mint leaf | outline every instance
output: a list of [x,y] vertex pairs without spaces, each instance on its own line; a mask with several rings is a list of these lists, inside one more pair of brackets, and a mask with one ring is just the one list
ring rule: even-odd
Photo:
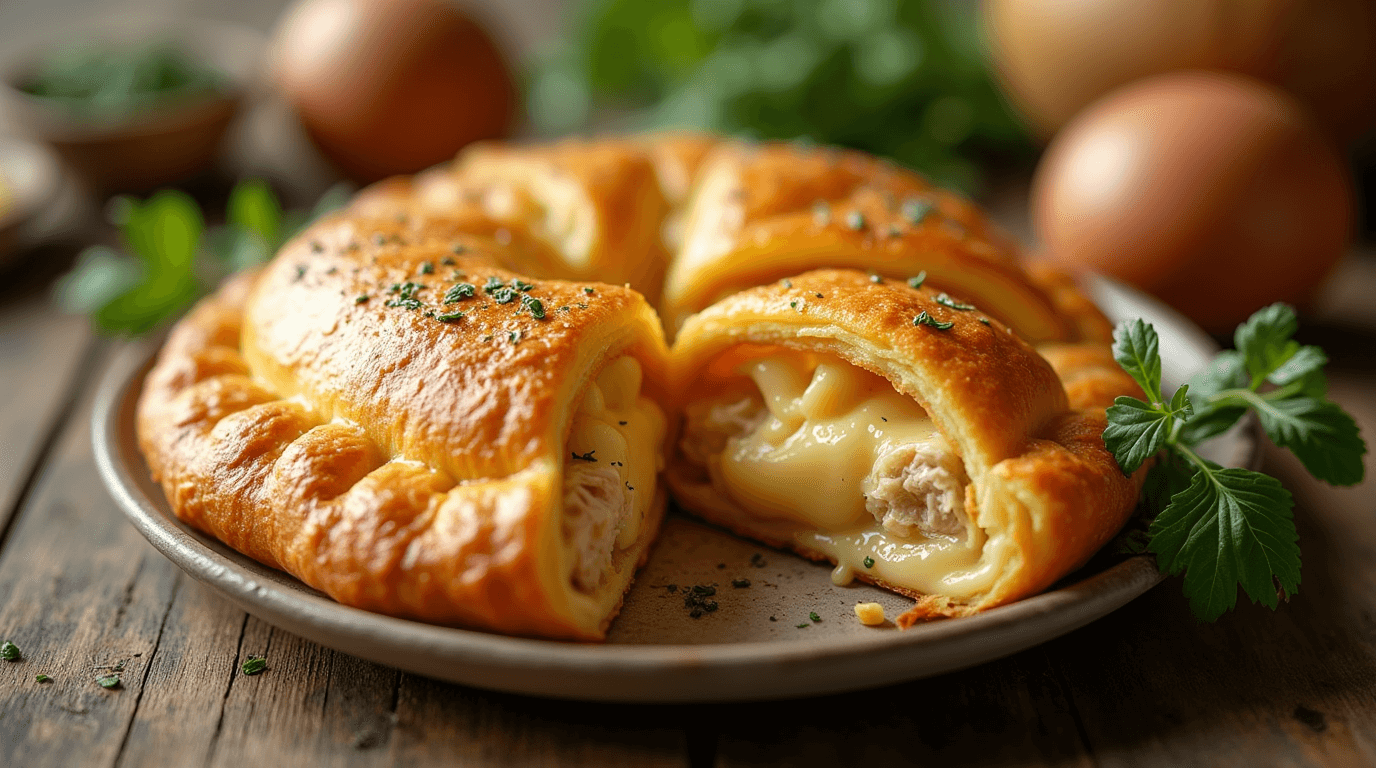
[[1322,368],[1327,364],[1328,358],[1321,348],[1313,346],[1302,346],[1290,357],[1276,368],[1266,377],[1268,381],[1279,386],[1285,385],[1316,373],[1320,373]]
[[1275,608],[1278,602],[1277,585],[1287,595],[1296,593],[1300,582],[1300,553],[1292,513],[1293,499],[1275,478],[1243,469],[1222,469],[1212,465],[1198,470],[1187,489],[1175,495],[1150,526],[1150,551],[1157,554],[1159,567],[1170,575],[1185,574],[1184,589],[1196,617],[1211,622],[1235,606],[1239,584],[1251,600]]
[[1115,360],[1138,384],[1153,403],[1163,400],[1160,389],[1161,375],[1161,363],[1159,355],[1159,337],[1153,326],[1139,319],[1121,323],[1115,328],[1113,350]]
[[1331,401],[1308,397],[1295,397],[1271,400],[1262,396],[1252,399],[1263,428],[1273,442],[1292,451],[1314,477],[1334,485],[1352,485],[1362,481],[1364,475],[1363,455],[1368,451],[1354,419]]
[[1252,380],[1252,389],[1294,355],[1300,346],[1291,340],[1299,325],[1293,308],[1283,303],[1276,303],[1257,311],[1235,331],[1234,342],[1245,363],[1246,369]]

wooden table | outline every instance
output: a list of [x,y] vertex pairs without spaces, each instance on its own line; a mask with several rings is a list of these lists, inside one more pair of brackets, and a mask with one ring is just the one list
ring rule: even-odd
[[[46,302],[46,287],[63,261],[59,252],[4,276],[0,295],[0,588],[0,636],[21,646],[23,662],[0,664],[0,766],[252,765],[674,766],[951,764],[956,765],[1347,765],[1376,763],[1376,483],[1339,491],[1311,481],[1287,454],[1268,449],[1265,466],[1295,493],[1305,566],[1301,593],[1275,613],[1248,605],[1210,626],[1196,623],[1172,580],[1105,619],[1046,645],[972,670],[870,691],[809,700],[713,706],[625,706],[530,699],[432,681],[325,649],[255,620],[183,574],[142,540],[107,496],[93,465],[88,423],[93,390],[117,343],[95,337],[83,319],[60,316]],[[1356,415],[1369,441],[1376,433],[1376,263],[1356,259],[1302,336],[1330,350],[1332,395]],[[267,654],[272,669],[252,678],[236,672],[248,654]],[[119,664],[122,687],[106,691],[94,680]]]

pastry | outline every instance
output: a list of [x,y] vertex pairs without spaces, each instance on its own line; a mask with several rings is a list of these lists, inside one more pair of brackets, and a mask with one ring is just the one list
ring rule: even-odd
[[517,634],[576,639],[600,639],[659,526],[667,497],[657,481],[668,426],[658,399],[666,353],[658,319],[642,296],[621,286],[531,279],[500,268],[502,246],[435,219],[420,232],[396,220],[337,217],[320,223],[289,244],[261,274],[241,277],[206,299],[175,327],[147,380],[138,407],[138,436],[149,466],[179,518],[268,565],[285,570],[344,604],[388,614]]
[[677,502],[693,513],[750,538],[835,563],[839,582],[856,577],[917,598],[917,606],[899,622],[979,612],[1041,591],[1083,563],[1122,527],[1135,504],[1143,474],[1125,477],[1103,443],[1104,409],[1117,394],[1141,394],[1100,343],[1049,344],[1046,358],[997,319],[932,287],[915,287],[850,270],[818,270],[731,295],[687,320],[673,346],[672,372],[684,416],[681,436],[665,474]]

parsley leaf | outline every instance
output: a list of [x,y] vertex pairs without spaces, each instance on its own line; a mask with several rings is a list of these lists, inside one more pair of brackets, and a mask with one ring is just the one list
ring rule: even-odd
[[1278,602],[1276,584],[1286,595],[1296,593],[1300,582],[1300,553],[1291,511],[1293,504],[1292,497],[1273,477],[1243,469],[1223,469],[1211,464],[1196,472],[1188,488],[1172,497],[1170,504],[1162,510],[1150,527],[1151,540],[1147,548],[1157,555],[1161,570],[1173,576],[1185,572],[1185,590],[1196,616],[1211,622],[1236,605],[1238,584],[1253,601],[1275,608]]
[[1108,410],[1108,424],[1103,434],[1105,445],[1112,453],[1125,474],[1132,474],[1149,458],[1156,454],[1164,445],[1176,421],[1175,413],[1168,408],[1144,402],[1130,396],[1119,396]]
[[1161,401],[1161,363],[1159,355],[1159,337],[1154,328],[1144,321],[1139,319],[1118,325],[1114,333],[1113,355],[1118,364],[1135,380],[1152,403]]
[[1256,312],[1235,331],[1234,342],[1255,385],[1265,378],[1293,356],[1298,351],[1298,345],[1290,340],[1297,330],[1298,322],[1293,308],[1281,303],[1276,303]]
[[1254,395],[1250,399],[1265,431],[1273,442],[1292,451],[1312,475],[1333,485],[1352,485],[1361,481],[1364,475],[1363,457],[1366,448],[1354,419],[1332,401],[1304,396],[1276,399]]

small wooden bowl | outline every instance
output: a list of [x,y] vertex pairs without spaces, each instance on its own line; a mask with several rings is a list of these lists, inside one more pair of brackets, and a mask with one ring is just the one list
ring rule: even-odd
[[[249,28],[212,21],[125,19],[88,31],[74,30],[65,38],[29,47],[3,64],[3,84],[0,88],[15,123],[35,138],[49,144],[86,186],[99,193],[139,192],[182,181],[208,170],[219,157],[224,138],[245,99],[265,46],[264,36]],[[174,100],[128,117],[106,120],[78,116],[48,99],[28,94],[18,88],[43,54],[55,46],[84,41],[100,44],[123,45],[162,40],[225,75],[225,85],[216,91]]]

